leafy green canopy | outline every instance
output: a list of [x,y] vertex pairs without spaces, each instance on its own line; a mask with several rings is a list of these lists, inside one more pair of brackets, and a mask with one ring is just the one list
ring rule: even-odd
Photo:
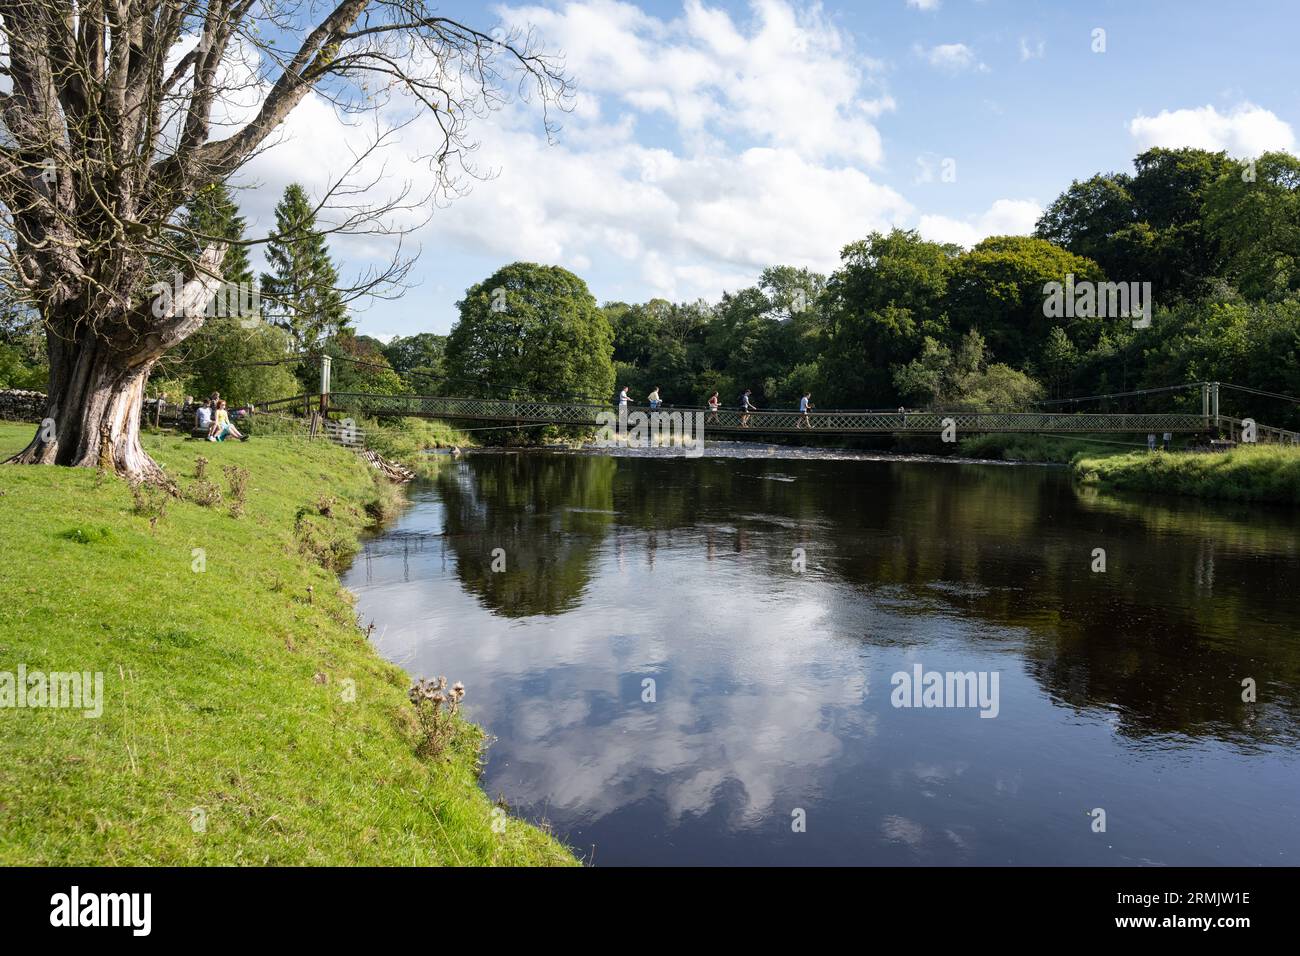
[[[387,395],[403,394],[412,391],[390,364],[386,356],[383,343],[371,336],[359,336],[349,332],[342,332],[321,343],[320,352],[331,357],[331,390],[335,392],[352,392]],[[301,374],[308,391],[316,391],[319,386],[317,364],[312,363],[301,366]]]
[[247,328],[237,319],[211,318],[183,344],[179,363],[165,367],[172,383],[182,394],[172,392],[168,397],[175,402],[187,394],[202,397],[216,391],[233,406],[293,396],[302,392],[290,366],[261,364],[284,359],[288,356],[290,340],[286,330],[260,323]]
[[[329,328],[303,334],[335,358],[334,389],[512,395],[588,395],[603,400],[624,384],[639,402],[655,387],[668,404],[700,406],[717,390],[727,406],[747,387],[760,407],[794,408],[807,390],[818,408],[980,404],[1021,405],[1038,400],[1212,379],[1300,395],[1300,159],[1274,152],[1245,163],[1201,150],[1154,150],[1137,156],[1133,174],[1104,174],[1073,184],[1046,210],[1034,237],[994,236],[969,249],[927,241],[912,231],[876,232],[843,248],[839,268],[829,277],[789,265],[767,268],[754,286],[725,293],[716,303],[612,302],[597,309],[582,280],[563,269],[516,262],[467,291],[457,327],[449,337],[423,333],[387,343]],[[1077,315],[1045,309],[1046,284],[1080,281],[1152,282],[1155,306],[1153,327],[1135,330],[1126,316]],[[213,328],[200,334],[214,356],[195,368],[204,382],[217,380],[220,363],[276,353],[276,344]],[[241,221],[227,194],[214,192],[193,209],[227,235],[238,236]],[[1278,425],[1300,425],[1300,409],[1261,401],[1235,411]],[[282,220],[308,221],[305,193],[292,187],[282,205]],[[1199,396],[1163,396],[1161,408],[1176,400],[1199,409]],[[314,391],[316,369],[302,366],[303,388]],[[284,382],[247,385],[266,397]],[[31,372],[9,357],[7,378]],[[222,392],[243,389],[232,378]]]
[[473,394],[513,395],[517,397],[583,396],[598,400],[612,398],[614,388],[613,335],[609,322],[582,280],[564,268],[519,262],[507,266],[468,290],[459,305],[459,319],[447,339],[445,360],[449,376],[456,380],[456,386]]
[[1205,195],[1205,227],[1221,252],[1224,272],[1247,299],[1277,301],[1295,297],[1300,291],[1300,159],[1287,153],[1270,152],[1240,170],[1227,172],[1210,186]]
[[393,369],[418,391],[428,394],[441,388],[445,372],[444,358],[447,336],[430,333],[419,333],[408,337],[395,337],[382,347],[383,354]]
[[1243,167],[1221,152],[1213,153],[1202,150],[1154,148],[1141,153],[1134,161],[1136,174],[1110,173],[1075,182],[1051,204],[1038,223],[1035,235],[1097,262],[1111,281],[1151,281],[1157,300],[1168,304],[1204,293],[1207,279],[1221,275],[1224,262],[1221,231],[1210,228],[1204,216],[1205,201],[1215,184],[1224,177],[1238,176]]

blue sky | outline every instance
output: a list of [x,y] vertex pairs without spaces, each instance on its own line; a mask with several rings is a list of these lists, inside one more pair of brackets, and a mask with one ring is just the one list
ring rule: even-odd
[[[375,302],[355,316],[361,332],[382,337],[449,330],[463,290],[516,258],[564,265],[585,278],[598,300],[707,299],[754,282],[764,264],[804,265],[830,271],[843,244],[894,224],[919,229],[928,237],[970,244],[989,234],[1029,231],[1039,211],[1075,178],[1129,167],[1134,154],[1150,145],[1220,147],[1239,157],[1277,148],[1295,151],[1300,119],[1300,82],[1291,48],[1300,26],[1297,4],[1284,2],[1052,2],[1029,0],[903,0],[810,4],[793,0],[647,0],[637,4],[580,0],[518,4],[443,3],[439,11],[488,30],[500,23],[532,24],[550,48],[564,50],[578,96],[555,145],[547,145],[537,109],[517,102],[478,122],[472,131],[495,178],[475,183],[469,196],[441,209],[410,239],[422,252],[401,300]],[[239,197],[255,229],[267,227],[275,197],[291,178],[318,190],[355,131],[339,126],[325,106],[309,103],[290,119],[283,144],[254,162],[247,179],[260,185]],[[337,239],[332,245],[344,275],[354,274],[390,251],[373,239]],[[393,151],[387,185],[420,180],[419,166],[402,166],[421,146],[418,123]],[[1104,30],[1105,52],[1093,52],[1097,28]]]

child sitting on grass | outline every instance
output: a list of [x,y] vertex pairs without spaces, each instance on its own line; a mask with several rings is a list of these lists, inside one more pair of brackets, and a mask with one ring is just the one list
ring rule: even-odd
[[208,438],[209,441],[224,441],[227,436],[233,436],[242,441],[247,441],[249,437],[239,431],[229,419],[226,402],[219,399],[213,422],[212,428]]

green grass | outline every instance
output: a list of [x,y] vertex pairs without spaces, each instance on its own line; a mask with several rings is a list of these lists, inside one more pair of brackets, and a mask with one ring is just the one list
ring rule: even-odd
[[962,456],[996,460],[1067,464],[1080,457],[1098,458],[1124,453],[1125,447],[1124,436],[1098,436],[1097,438],[1032,434],[1002,434],[992,433],[975,436],[958,442],[958,451]]
[[35,434],[38,426],[34,424],[0,421],[0,461],[24,449]]
[[1300,448],[1288,446],[1241,446],[1227,452],[1209,453],[1153,453],[1141,452],[1110,457],[1083,457],[1075,462],[1075,472],[1083,481],[1126,490],[1151,491],[1242,501],[1300,503]]
[[441,460],[423,453],[429,449],[459,447],[468,447],[474,443],[469,436],[440,421],[409,417],[379,420],[364,418],[356,423],[364,433],[367,446],[389,460],[399,462],[421,475],[427,476],[438,469]]
[[[85,469],[0,466],[0,671],[102,671],[105,700],[98,720],[69,709],[0,709],[0,739],[7,757],[0,769],[0,864],[410,864],[573,864],[574,857],[538,827],[498,814],[477,781],[482,732],[463,722],[442,756],[421,760],[407,674],[380,659],[358,628],[349,596],[322,563],[343,560],[372,513],[391,508],[391,496],[353,454],[325,443],[283,439],[214,444],[148,434],[145,445],[185,490],[194,485],[195,455],[208,457],[207,476],[227,497],[211,508],[172,498],[156,524],[137,512],[126,483]],[[244,516],[231,517],[224,465],[244,467],[250,474]],[[26,444],[34,426],[0,423],[0,452],[11,453]],[[195,832],[196,807],[206,815],[206,832]],[[204,550],[206,571],[195,572],[196,549]]]

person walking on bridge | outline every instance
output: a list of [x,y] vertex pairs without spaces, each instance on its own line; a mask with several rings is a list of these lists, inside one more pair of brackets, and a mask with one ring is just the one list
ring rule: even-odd
[[749,427],[749,422],[750,414],[758,409],[752,403],[750,397],[753,390],[747,389],[742,394],[740,398],[740,423],[742,427]]
[[626,409],[629,401],[629,386],[624,385],[618,395],[618,405],[621,411],[622,410]]
[[659,387],[655,386],[649,394],[648,398],[650,409],[653,411],[658,409],[661,403]]
[[810,392],[805,392],[800,400],[799,409],[801,417],[796,423],[796,427],[811,428],[809,410],[814,407],[810,401]]
[[710,413],[709,422],[716,425],[718,421],[718,412],[720,408],[720,400],[718,391],[714,391],[708,400],[708,406]]

